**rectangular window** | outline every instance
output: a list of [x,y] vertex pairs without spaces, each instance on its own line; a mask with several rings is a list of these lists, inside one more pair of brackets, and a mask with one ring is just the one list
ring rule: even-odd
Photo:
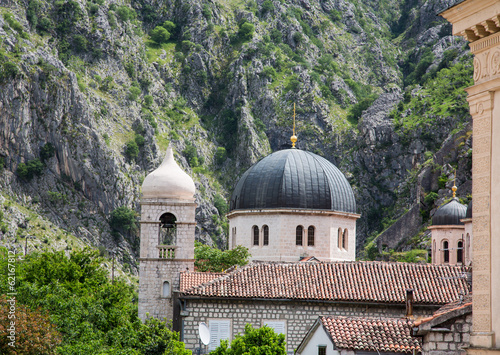
[[326,355],[326,346],[324,345],[319,345],[318,348],[318,355]]
[[269,327],[273,329],[276,334],[282,334],[286,335],[286,325],[285,321],[264,321],[263,323]]
[[231,327],[230,324],[230,320],[210,320],[209,322],[210,338],[210,342],[208,346],[209,351],[215,350],[220,344],[220,340],[230,340],[230,331]]

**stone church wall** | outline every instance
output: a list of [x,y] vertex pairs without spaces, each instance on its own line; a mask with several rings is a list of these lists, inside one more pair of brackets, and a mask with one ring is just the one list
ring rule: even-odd
[[[204,322],[210,327],[210,320],[231,320],[231,340],[238,334],[244,332],[245,325],[249,323],[256,327],[262,327],[266,321],[285,321],[287,353],[292,354],[298,346],[307,332],[319,316],[334,315],[376,317],[405,317],[405,305],[384,306],[356,304],[328,304],[320,302],[303,301],[305,302],[289,301],[253,300],[244,301],[240,300],[201,300],[189,299],[186,308],[189,312],[189,316],[183,318],[183,338],[187,349],[194,350],[198,345],[198,326],[200,322]],[[425,308],[415,307],[414,316],[424,315],[429,316],[436,308]]]

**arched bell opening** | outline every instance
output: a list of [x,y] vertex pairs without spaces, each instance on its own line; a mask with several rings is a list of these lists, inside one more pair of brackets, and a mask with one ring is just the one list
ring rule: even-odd
[[160,216],[160,220],[158,234],[158,245],[176,245],[177,228],[176,227],[176,217],[171,213],[165,213]]

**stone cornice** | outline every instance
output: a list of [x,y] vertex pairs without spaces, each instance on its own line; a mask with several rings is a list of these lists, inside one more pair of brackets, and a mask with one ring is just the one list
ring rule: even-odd
[[278,208],[274,209],[265,209],[243,210],[235,210],[226,214],[226,218],[232,218],[237,216],[250,215],[258,215],[263,214],[267,215],[272,214],[280,214],[303,215],[313,215],[334,216],[338,216],[358,219],[361,215],[360,214],[344,212],[337,211],[321,210],[299,209],[289,209]]
[[500,31],[500,3],[496,0],[466,0],[446,10],[439,14],[453,24],[453,35],[462,36],[470,42],[474,42]]
[[459,229],[464,230],[465,228],[465,226],[463,225],[435,225],[427,227],[429,230],[446,229]]

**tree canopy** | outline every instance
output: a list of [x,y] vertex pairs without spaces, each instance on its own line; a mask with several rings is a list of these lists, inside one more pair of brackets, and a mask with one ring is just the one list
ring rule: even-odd
[[232,341],[230,347],[228,341],[221,341],[221,345],[209,354],[211,355],[286,355],[286,349],[285,334],[276,334],[273,329],[267,326],[255,329],[249,324],[246,324],[244,335],[236,335],[235,339]]
[[217,248],[213,248],[207,245],[196,242],[195,245],[195,266],[197,271],[204,272],[208,271],[211,272],[221,272],[235,265],[242,266],[246,265],[249,260],[250,254],[247,248],[242,246],[237,246],[230,250],[223,251]]
[[[154,319],[149,319],[144,323],[138,318],[137,297],[134,286],[120,279],[111,282],[108,271],[103,265],[111,261],[99,257],[99,251],[86,249],[82,251],[74,251],[67,257],[64,252],[36,252],[28,254],[24,259],[16,258],[16,310],[23,313],[33,329],[25,334],[26,338],[21,340],[35,345],[40,337],[47,338],[47,343],[37,345],[40,350],[37,354],[51,354],[55,346],[58,355],[86,354],[129,355],[190,355],[191,351],[186,350],[177,333],[171,331],[167,323]],[[0,249],[0,295],[10,292],[7,288],[8,262],[6,249]],[[36,323],[30,323],[34,314],[38,319]],[[42,345],[50,349],[45,351]]]

